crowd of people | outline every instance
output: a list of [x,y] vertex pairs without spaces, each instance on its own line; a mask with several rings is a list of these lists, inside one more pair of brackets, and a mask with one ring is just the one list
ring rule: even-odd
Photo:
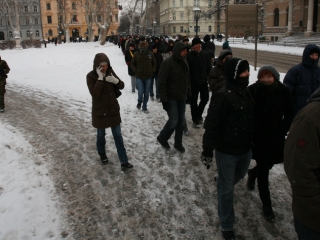
[[[132,94],[138,91],[137,108],[146,114],[150,113],[147,108],[149,99],[154,100],[154,87],[156,100],[162,103],[163,108],[167,113],[168,119],[156,138],[159,144],[166,149],[171,149],[168,141],[174,132],[174,147],[179,153],[184,153],[183,136],[187,134],[186,105],[190,103],[192,123],[193,128],[204,128],[200,161],[209,169],[214,157],[218,171],[215,180],[217,185],[218,213],[222,235],[225,240],[237,239],[234,232],[235,212],[233,206],[234,186],[248,174],[246,185],[249,191],[254,190],[257,181],[259,194],[262,204],[261,211],[267,221],[274,222],[276,218],[272,206],[272,200],[269,188],[269,172],[275,164],[284,162],[284,168],[292,188],[292,204],[295,228],[299,240],[313,240],[320,239],[320,88],[319,46],[309,43],[304,50],[301,63],[289,69],[282,84],[278,70],[273,65],[265,65],[259,69],[256,82],[249,86],[250,66],[247,60],[235,57],[227,42],[216,59],[214,41],[208,34],[202,40],[196,36],[191,42],[187,37],[179,37],[175,41],[166,37],[147,38],[132,36],[122,37],[119,42],[131,81]],[[124,83],[113,70],[109,58],[103,53],[97,53],[94,59],[92,71],[87,74],[87,85],[92,98],[92,126],[97,129],[96,148],[103,164],[109,163],[106,151],[105,128],[111,128],[121,165],[122,170],[133,168],[128,159],[121,132],[120,106],[117,100],[119,89],[124,89]],[[11,70],[0,57],[0,110],[4,112],[4,97],[6,74]],[[204,110],[209,100],[209,91],[213,92],[206,115]],[[255,160],[255,166],[249,170],[250,161]]]

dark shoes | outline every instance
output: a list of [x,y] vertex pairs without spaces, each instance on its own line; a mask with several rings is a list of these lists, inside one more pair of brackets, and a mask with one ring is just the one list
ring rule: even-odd
[[174,148],[181,153],[184,153],[185,152],[185,148],[181,145],[174,145]]
[[123,171],[127,170],[134,167],[133,166],[133,165],[128,162],[121,164],[121,170],[123,170]]
[[256,179],[253,175],[252,169],[249,169],[248,172],[247,187],[247,189],[251,191],[254,190],[255,186],[255,181]]
[[224,240],[236,240],[236,237],[233,231],[222,231],[223,237]]
[[141,103],[138,103],[137,106],[138,109],[141,109]]
[[163,147],[167,149],[170,149],[170,146],[167,141],[162,141],[159,137],[158,135],[157,140],[162,146]]
[[269,206],[263,205],[263,208],[262,208],[265,219],[270,222],[274,222],[275,220],[275,215],[271,206]]
[[4,113],[4,108],[0,108],[0,113]]
[[105,153],[99,153],[101,162],[104,164],[107,164],[108,162],[108,158]]

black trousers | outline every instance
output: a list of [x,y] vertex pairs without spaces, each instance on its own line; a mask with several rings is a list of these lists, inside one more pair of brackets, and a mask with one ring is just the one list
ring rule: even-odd
[[[191,88],[192,95],[191,98],[191,103],[190,103],[192,119],[194,123],[197,123],[201,118],[205,107],[209,99],[209,93],[208,86],[205,82],[205,84],[197,85],[192,85]],[[198,105],[198,99],[200,93],[200,101]]]

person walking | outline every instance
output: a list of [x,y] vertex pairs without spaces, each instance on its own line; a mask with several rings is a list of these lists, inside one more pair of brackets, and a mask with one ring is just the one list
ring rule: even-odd
[[130,43],[129,45],[129,49],[125,52],[125,60],[128,67],[128,73],[131,79],[131,83],[132,93],[135,93],[136,85],[136,78],[135,74],[130,65],[135,52],[139,50],[135,49],[135,45],[134,43]]
[[156,70],[153,74],[151,80],[150,96],[152,101],[154,100],[154,95],[153,88],[155,82],[156,94],[156,98],[158,101],[160,100],[158,88],[158,76],[160,67],[163,61],[163,59],[162,54],[158,53],[158,45],[157,43],[153,43],[151,49],[152,47],[152,51],[156,60]]
[[232,240],[236,239],[233,228],[235,220],[235,215],[233,206],[234,186],[246,175],[251,159],[252,132],[253,124],[253,100],[247,89],[249,82],[249,63],[245,60],[237,58],[231,58],[226,61],[225,69],[226,83],[220,90],[212,95],[207,115],[204,124],[205,131],[203,137],[203,149],[201,161],[208,169],[212,160],[214,148],[218,174],[217,178],[218,214],[220,221],[220,225],[224,240]]
[[6,91],[5,87],[6,83],[7,75],[10,71],[10,69],[6,61],[1,59],[1,54],[0,56],[0,113],[3,113],[5,108],[4,95]]
[[226,49],[221,51],[219,56],[215,62],[216,62],[216,66],[212,68],[211,69],[208,77],[208,81],[210,89],[212,93],[213,94],[223,87],[226,81],[226,78],[224,72],[224,68],[225,62],[228,58],[232,58],[232,52],[229,50]]
[[292,190],[292,208],[294,219],[294,226],[299,240],[320,240],[320,153],[320,89],[317,89],[311,96],[306,106],[298,112],[292,123],[285,143],[284,154],[284,169],[290,183]]
[[163,61],[160,67],[158,80],[160,101],[162,102],[163,108],[167,113],[169,118],[157,138],[158,142],[166,149],[171,149],[168,140],[175,131],[174,148],[183,154],[185,150],[182,144],[182,140],[184,125],[186,102],[186,97],[191,94],[190,88],[189,67],[186,58],[188,46],[181,42],[177,42],[174,46],[172,55],[167,59]]
[[256,160],[256,166],[248,171],[247,188],[252,191],[255,186],[255,181],[257,178],[260,198],[263,205],[262,208],[264,216],[268,221],[275,221],[275,215],[273,211],[269,188],[269,170],[276,164],[283,162],[284,140],[294,116],[293,105],[290,93],[287,87],[280,82],[280,75],[276,69],[271,65],[267,65],[260,68],[258,72],[258,80],[248,88],[255,102],[254,109],[254,121],[253,136],[252,159]]
[[101,160],[103,164],[108,164],[108,158],[105,149],[106,142],[105,137],[105,128],[111,128],[122,170],[132,169],[133,165],[129,163],[121,132],[121,126],[120,107],[116,97],[115,88],[120,89],[124,89],[124,84],[112,69],[109,59],[104,53],[99,53],[95,55],[93,63],[93,70],[88,73],[86,78],[89,91],[92,97],[92,126],[97,129],[96,147]]
[[151,85],[151,78],[153,74],[156,70],[156,61],[153,53],[148,50],[148,43],[142,40],[139,45],[139,51],[135,52],[134,56],[131,61],[130,65],[136,77],[136,83],[138,91],[138,101],[137,108],[140,109],[142,104],[142,111],[147,114],[149,113],[147,106]]
[[211,43],[210,39],[210,35],[205,35],[203,39],[204,43],[202,46],[204,51],[207,51],[211,60],[211,61],[212,66],[215,59],[215,45],[213,41]]
[[307,44],[303,52],[302,61],[301,63],[291,68],[287,73],[285,77],[283,82],[289,89],[293,99],[295,116],[304,106],[308,105],[307,104],[307,100],[311,95],[313,93],[320,87],[320,67],[318,66],[319,60],[320,49],[317,45],[313,44]]
[[[209,100],[209,96],[208,85],[207,79],[210,72],[212,66],[211,61],[209,54],[205,51],[201,50],[201,39],[197,37],[192,40],[192,50],[187,55],[187,59],[190,71],[191,93],[191,104],[190,102],[193,125],[196,128],[200,128],[200,126],[203,122],[202,114],[206,105]],[[198,97],[200,94],[200,101],[198,105]]]

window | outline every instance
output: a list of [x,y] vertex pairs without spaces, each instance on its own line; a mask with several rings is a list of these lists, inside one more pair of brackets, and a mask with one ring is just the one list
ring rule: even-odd
[[176,14],[177,13],[173,12],[173,20],[176,20]]
[[38,7],[37,6],[33,6],[33,10],[34,12],[38,12]]
[[208,26],[208,31],[211,32],[212,32],[212,26]]
[[118,14],[116,14],[115,17],[116,20],[114,21],[118,22]]
[[184,16],[184,13],[182,12],[180,12],[180,20],[183,20]]
[[208,19],[212,19],[212,15],[210,13],[208,16]]
[[28,6],[24,6],[24,12],[28,12]]
[[39,31],[40,30],[36,30],[36,36],[39,37],[40,36]]
[[12,31],[9,31],[9,38],[13,38],[13,36]]
[[74,23],[77,23],[78,22],[77,15],[73,15],[72,17],[72,21],[70,22]]
[[180,33],[183,33],[184,31],[183,26],[180,26]]
[[46,3],[46,8],[47,10],[51,10],[51,4],[50,3]]
[[97,16],[97,22],[101,22],[101,14],[100,14],[98,15]]
[[286,12],[286,26],[288,26],[289,14],[289,7],[287,7]]
[[51,16],[47,16],[47,22],[48,24],[52,24],[52,17]]
[[274,26],[279,26],[279,10],[277,7],[274,11]]
[[31,31],[27,30],[27,37],[30,37],[30,32]]
[[0,25],[2,25],[2,19],[0,19]]
[[180,0],[180,7],[183,7],[183,0]]
[[53,36],[53,33],[51,29],[48,30],[48,35],[51,36]]
[[118,8],[118,3],[119,2],[115,1],[115,8]]
[[173,33],[176,33],[176,27],[173,27]]
[[198,0],[194,0],[194,6],[198,6]]
[[25,25],[29,25],[29,20],[25,20]]
[[112,23],[112,16],[110,16],[110,20]]
[[35,25],[38,25],[39,23],[38,18],[35,18],[34,21]]
[[172,0],[172,6],[175,7],[175,0]]
[[72,10],[76,10],[76,3],[74,2],[72,2]]
[[[200,31],[200,26],[198,26],[198,34]],[[194,32],[196,32],[196,26],[194,26]]]

